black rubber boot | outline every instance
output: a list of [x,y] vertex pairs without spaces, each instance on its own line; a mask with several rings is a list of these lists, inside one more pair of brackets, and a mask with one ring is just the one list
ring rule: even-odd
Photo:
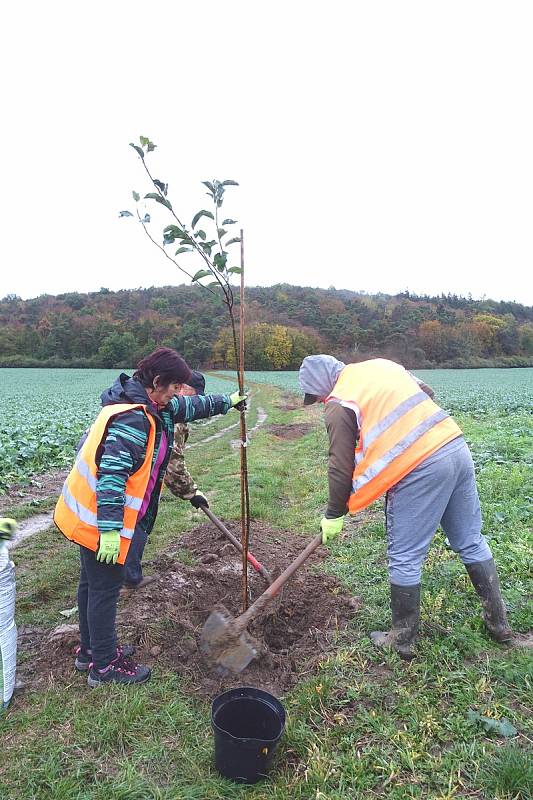
[[491,637],[497,642],[504,643],[512,640],[512,632],[508,623],[506,609],[502,598],[497,570],[493,558],[485,561],[465,565],[467,571],[474,587],[482,602],[484,623]]
[[370,634],[371,641],[378,647],[394,649],[403,658],[410,661],[415,655],[413,648],[417,634],[420,615],[420,584],[413,586],[402,586],[390,584],[392,623],[392,629],[387,632],[377,631]]

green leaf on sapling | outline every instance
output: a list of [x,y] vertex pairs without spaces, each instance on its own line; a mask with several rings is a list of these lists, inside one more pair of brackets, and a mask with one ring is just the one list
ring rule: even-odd
[[175,255],[178,255],[184,253],[188,253],[193,252],[193,249],[189,247],[180,247],[175,253]]
[[237,182],[233,180],[223,180],[225,181],[221,182],[221,186],[226,186],[230,185],[235,186],[239,186],[238,182]]
[[153,179],[153,182],[156,187],[159,188],[163,195],[167,195],[168,188],[168,184],[166,184],[163,182],[157,179]]
[[172,207],[170,203],[166,197],[162,197],[158,194],[154,192],[155,193],[148,193],[145,195],[145,199],[153,199],[157,202],[163,205],[172,211]]
[[134,191],[132,193],[133,198],[137,203],[140,199],[140,195],[138,192]]
[[138,154],[140,157],[140,158],[144,160],[144,156],[145,156],[143,149],[137,145],[133,143],[130,143],[130,146],[135,149]]
[[242,269],[241,267],[233,266],[235,267],[231,267],[228,269],[228,273],[240,274],[242,273]]
[[164,228],[163,233],[164,239],[163,244],[172,244],[177,239],[183,240],[188,238],[188,234],[177,226],[175,225],[169,225]]
[[188,233],[177,226],[177,225],[172,224],[167,226],[162,230],[165,235],[173,236],[177,238],[183,239],[188,237]]
[[205,216],[214,220],[214,215],[209,211],[205,210],[201,210],[193,217],[191,225],[193,229],[201,217]]
[[236,237],[229,240],[229,241],[225,243],[225,246],[232,245],[230,244],[241,242],[241,238],[240,237]]
[[212,275],[211,271],[209,270],[201,269],[203,270],[200,270],[193,276],[192,281],[197,281],[204,277]]
[[237,220],[229,219],[230,218],[223,220],[223,223],[221,224],[225,225],[236,224]]
[[128,217],[133,216],[132,212],[131,212],[127,210],[123,210],[119,212],[119,217]]
[[213,262],[215,266],[219,272],[224,272],[226,267],[227,257],[227,253],[217,253],[214,257]]
[[140,136],[140,142],[142,147],[146,147],[147,148],[147,152],[151,152],[155,150],[156,146],[148,137]]
[[150,223],[151,218],[149,214],[147,212],[144,217],[139,221],[143,224],[147,224]]
[[203,240],[204,242],[206,239],[206,235],[205,231],[201,230],[199,230],[194,234],[195,238],[199,238]]

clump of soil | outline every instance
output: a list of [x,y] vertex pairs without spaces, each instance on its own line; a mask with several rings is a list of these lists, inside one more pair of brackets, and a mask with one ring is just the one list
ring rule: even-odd
[[308,433],[313,427],[313,425],[309,423],[295,423],[293,424],[273,424],[267,427],[267,432],[279,438],[290,440],[298,439]]
[[[199,651],[199,643],[202,626],[215,605],[221,603],[235,616],[241,612],[241,556],[220,532],[210,524],[205,524],[181,536],[174,545],[180,549],[160,556],[146,566],[146,574],[158,574],[158,580],[143,589],[121,599],[117,620],[120,641],[137,645],[136,660],[149,665],[163,664],[184,677],[183,689],[193,694],[211,696],[232,686],[253,685],[281,696],[300,679],[313,673],[323,655],[333,650],[337,633],[348,626],[360,607],[359,598],[350,597],[334,578],[313,569],[328,553],[320,547],[285,587],[260,620],[255,621],[248,629],[260,644],[262,655],[237,676],[221,676]],[[35,684],[35,676],[71,681],[73,676],[72,648],[78,636],[74,627],[64,626],[64,633],[54,638],[39,629],[32,629],[29,637],[23,632],[21,644],[31,663],[30,679]],[[303,550],[308,541],[306,537],[271,529],[257,521],[252,526],[252,553],[272,572],[278,574]],[[249,584],[253,601],[266,587],[266,581],[250,568]],[[18,673],[24,682],[24,663]],[[233,532],[239,537],[238,525],[233,524]],[[43,656],[42,669],[36,662]]]
[[303,406],[303,399],[297,398],[293,396],[289,397],[283,395],[275,405],[282,410],[286,411],[301,410]]

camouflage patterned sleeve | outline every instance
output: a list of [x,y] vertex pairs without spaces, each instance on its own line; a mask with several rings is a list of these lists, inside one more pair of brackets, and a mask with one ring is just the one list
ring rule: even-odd
[[176,423],[174,430],[174,441],[164,480],[165,484],[174,495],[182,499],[190,499],[195,493],[197,487],[186,467],[184,453],[185,449],[185,445],[189,435],[189,426],[185,423]]

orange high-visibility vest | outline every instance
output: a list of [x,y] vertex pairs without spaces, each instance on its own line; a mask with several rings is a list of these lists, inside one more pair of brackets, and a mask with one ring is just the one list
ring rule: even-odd
[[103,408],[91,427],[86,440],[80,450],[75,463],[64,484],[54,512],[54,522],[66,538],[94,551],[98,548],[99,541],[96,488],[98,466],[96,462],[97,453],[106,436],[109,425],[113,418],[122,413],[138,408],[144,411],[150,423],[150,429],[144,462],[138,470],[128,478],[125,488],[123,526],[121,531],[119,564],[124,564],[150,477],[155,444],[155,421],[146,411],[146,406],[139,404],[113,404]]
[[347,365],[342,371],[326,402],[338,402],[356,412],[359,429],[359,438],[355,451],[352,491],[348,503],[348,511],[352,514],[366,507],[398,482],[425,459],[448,442],[463,434],[454,420],[425,394],[402,366],[385,359],[373,359],[368,361]]

